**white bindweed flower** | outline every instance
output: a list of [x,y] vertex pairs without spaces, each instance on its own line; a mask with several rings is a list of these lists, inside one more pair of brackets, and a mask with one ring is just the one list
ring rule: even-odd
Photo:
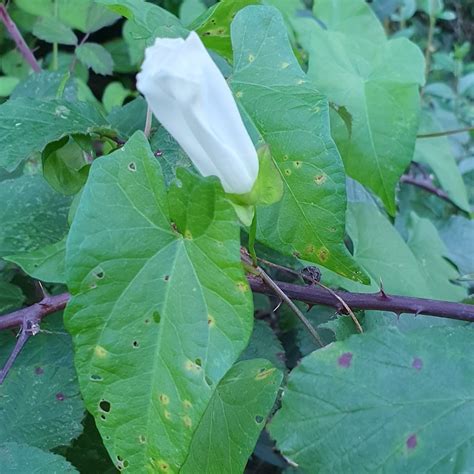
[[137,76],[137,88],[145,97],[154,115],[186,152],[196,167],[203,176],[218,176],[226,192],[240,194],[250,192],[257,177],[259,165],[256,150],[247,132],[234,99],[225,79],[209,55],[205,47],[196,33],[192,31],[186,39],[157,38],[153,46],[146,49],[144,61],[140,72]]

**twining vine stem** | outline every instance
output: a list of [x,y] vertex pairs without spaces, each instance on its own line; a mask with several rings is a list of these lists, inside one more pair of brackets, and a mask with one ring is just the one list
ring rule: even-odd
[[4,25],[9,34],[20,52],[33,70],[35,72],[40,72],[41,68],[34,55],[26,43],[23,37],[20,32],[8,13],[6,6],[4,4],[0,4],[0,20]]

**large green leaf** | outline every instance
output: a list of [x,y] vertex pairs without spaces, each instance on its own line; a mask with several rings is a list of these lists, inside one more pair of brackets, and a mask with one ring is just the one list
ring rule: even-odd
[[22,473],[35,474],[76,473],[78,472],[70,463],[60,456],[37,448],[26,444],[21,444],[14,442],[0,444],[0,471],[3,474],[17,474]]
[[35,99],[54,99],[61,93],[61,98],[71,101],[75,101],[77,97],[77,82],[72,78],[68,78],[67,73],[59,72],[41,71],[41,72],[30,75],[19,84],[11,94],[10,99],[26,98]]
[[[358,203],[352,203],[348,218],[348,229],[354,244],[354,258],[372,276],[372,291],[377,289],[382,281],[385,290],[390,293],[430,298],[440,298],[442,293],[444,298],[458,300],[464,292],[459,292],[460,288],[448,282],[458,274],[443,258],[445,250],[433,225],[427,219],[419,220],[416,215],[412,215],[412,235],[409,244],[405,242],[394,226],[377,209],[374,205]],[[351,290],[370,291],[370,289],[351,282]],[[432,273],[441,269],[442,273],[433,278]]]
[[461,328],[431,328],[404,334],[392,328],[385,328],[335,343],[306,357],[291,374],[285,391],[281,410],[277,413],[270,426],[270,431],[282,453],[308,473],[385,472],[389,473],[414,472],[472,472],[474,468],[474,424],[469,421],[474,419],[474,368],[471,357],[472,343],[472,331]]
[[0,185],[0,200],[3,204],[0,208],[0,256],[4,256],[37,249],[41,247],[55,242],[67,234],[67,216],[71,199],[53,191],[42,177],[38,175],[25,175],[19,178],[2,181]]
[[183,171],[167,195],[160,167],[142,132],[137,132],[121,150],[94,162],[68,237],[66,257],[68,284],[73,296],[67,311],[67,326],[74,339],[79,380],[87,408],[93,415],[114,463],[137,471],[164,469],[174,473],[183,465],[196,432],[221,379],[230,368],[247,343],[252,328],[252,305],[249,288],[240,263],[239,224],[216,179],[202,180]]
[[201,36],[202,40],[206,47],[211,49],[230,61],[232,60],[232,49],[230,33],[230,25],[237,12],[248,5],[261,3],[261,0],[222,0],[210,9],[192,23],[189,28],[194,30]]
[[281,372],[277,370],[267,361],[263,359],[254,359],[240,362],[231,368],[219,384],[195,433],[188,457],[180,472],[192,474],[221,473],[238,473],[243,472],[248,459],[254,448],[259,434],[265,423],[266,418],[274,403],[282,378]]
[[279,250],[325,266],[345,276],[362,281],[366,277],[352,259],[343,242],[346,201],[344,168],[336,147],[330,135],[328,105],[327,101],[307,78],[299,66],[290,46],[281,14],[274,7],[250,6],[238,13],[232,25],[232,38],[234,50],[234,73],[230,82],[237,99],[270,147],[271,152],[285,185],[284,196],[279,203],[258,210],[258,239],[267,245]]
[[[417,139],[413,161],[429,165],[435,174],[442,187],[453,201],[462,209],[469,213],[470,211],[466,187],[450,146],[449,140],[446,136],[423,138]],[[440,132],[443,129],[432,113],[423,112],[420,127],[420,133]]]
[[[31,337],[18,357],[4,382],[0,387],[0,417],[2,421],[0,425],[0,444],[13,441],[27,444],[43,449],[48,449],[67,444],[81,433],[82,429],[81,421],[84,413],[84,407],[79,392],[76,375],[73,367],[71,339],[62,326],[61,314],[47,318],[40,326],[46,331]],[[4,363],[16,344],[16,335],[9,331],[2,331],[0,335],[0,366]]]
[[82,102],[70,102],[62,100],[50,100],[46,101],[27,98],[19,98],[5,102],[0,107],[0,167],[10,171],[14,170],[22,161],[28,158],[35,152],[40,152],[48,143],[58,140],[67,135],[78,133],[88,134],[109,131],[109,127],[99,110],[90,103]]
[[412,159],[418,125],[419,105],[419,85],[424,83],[424,66],[422,53],[416,45],[403,38],[388,41],[377,19],[364,0],[321,0],[315,3],[314,10],[316,17],[324,23],[325,29],[313,19],[298,20],[294,24],[301,29],[309,56],[309,67],[308,74],[315,82],[317,88],[338,105],[346,107],[352,117],[352,131],[350,136],[345,129],[334,135],[348,174],[368,187],[381,198],[390,214],[395,214],[395,186]]
[[17,254],[4,257],[5,260],[12,262],[20,266],[24,272],[36,279],[47,282],[61,283],[65,283],[65,270],[64,266],[65,254],[65,239],[60,241],[40,248],[31,252]]

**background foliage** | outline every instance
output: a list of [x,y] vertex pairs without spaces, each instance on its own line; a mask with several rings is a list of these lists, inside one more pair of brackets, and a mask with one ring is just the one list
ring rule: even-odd
[[[474,65],[472,49],[474,8],[468,1],[448,0],[231,0],[80,0],[13,0],[7,9],[38,60],[42,71],[34,74],[3,26],[0,33],[0,313],[39,301],[44,286],[51,295],[69,291],[73,297],[65,312],[48,317],[22,351],[0,389],[0,472],[7,472],[261,472],[469,472],[473,470],[474,374],[470,358],[471,328],[465,322],[377,311],[357,312],[364,334],[358,334],[351,320],[326,307],[313,306],[306,315],[329,346],[320,350],[287,307],[278,305],[278,299],[251,292],[240,259],[240,244],[248,239],[216,179],[197,176],[186,154],[156,121],[149,140],[143,134],[147,103],[136,93],[135,80],[145,49],[157,37],[185,37],[191,29],[197,31],[230,85],[255,145],[267,143],[285,188],[281,202],[258,208],[257,256],[299,271],[310,264],[320,266],[324,285],[364,293],[380,290],[399,295],[472,302],[474,266],[472,207],[474,203]],[[15,332],[0,332],[0,360],[6,360],[15,344]],[[269,274],[281,280],[301,280],[269,266]]]

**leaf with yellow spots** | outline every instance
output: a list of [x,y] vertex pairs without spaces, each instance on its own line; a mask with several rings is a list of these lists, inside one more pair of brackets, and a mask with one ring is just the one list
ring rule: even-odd
[[196,31],[200,36],[206,47],[213,50],[230,61],[232,60],[232,48],[230,36],[230,26],[233,19],[239,10],[249,5],[260,3],[260,0],[222,0],[200,16],[189,25],[189,28]]
[[73,296],[66,313],[66,323],[75,344],[75,361],[83,398],[96,423],[111,457],[117,467],[126,467],[132,472],[178,472],[187,458],[197,429],[211,404],[219,383],[247,345],[253,322],[251,293],[240,262],[240,227],[234,212],[217,180],[200,178],[180,170],[177,181],[167,191],[159,164],[142,132],[137,132],[121,149],[94,162],[69,235],[66,252],[68,286]]
[[[276,396],[282,380],[282,373],[274,367],[266,359],[253,359],[239,362],[232,367],[218,385],[194,435],[188,457],[180,472],[186,474],[220,472],[224,473],[243,472],[248,459],[254,448],[265,421],[275,402]],[[192,421],[183,418],[183,422]]]
[[289,43],[283,19],[276,8],[261,6],[249,6],[239,12],[232,25],[232,39],[234,51],[234,72],[229,81],[239,103],[269,146],[272,157],[284,184],[283,198],[271,206],[257,208],[257,239],[266,245],[286,254],[295,256],[327,267],[342,275],[355,280],[367,282],[367,277],[350,255],[344,244],[346,199],[344,166],[330,133],[328,101],[315,87],[301,69]]

